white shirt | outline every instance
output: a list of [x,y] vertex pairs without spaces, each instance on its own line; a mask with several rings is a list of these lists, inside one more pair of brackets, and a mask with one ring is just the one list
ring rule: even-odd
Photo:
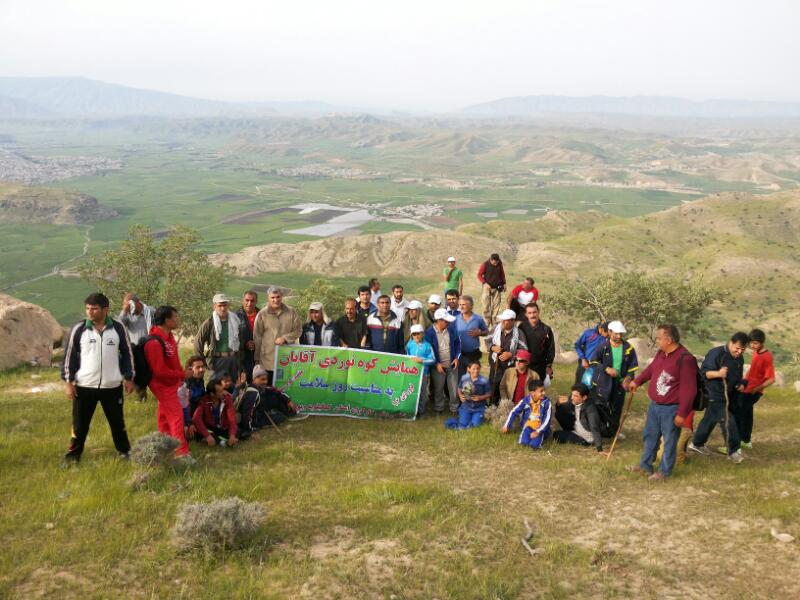
[[584,403],[579,404],[581,405],[575,405],[575,418],[574,433],[583,439],[587,442],[592,443],[593,439],[591,432],[584,427],[581,422],[580,418]]
[[395,312],[396,315],[402,322],[409,302],[404,296],[402,300],[398,303],[393,296],[391,299],[391,310]]
[[526,306],[533,301],[534,294],[533,290],[527,292],[523,290],[518,293],[517,300],[521,306]]

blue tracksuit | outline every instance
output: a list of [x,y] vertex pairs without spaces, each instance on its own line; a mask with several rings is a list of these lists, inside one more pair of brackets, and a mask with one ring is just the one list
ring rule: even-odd
[[583,360],[591,361],[595,351],[606,338],[599,333],[596,327],[585,330],[575,343],[574,346],[575,350],[578,355],[579,362]]
[[[449,429],[466,429],[480,426],[483,422],[484,415],[487,404],[487,400],[476,401],[468,400],[464,400],[459,407],[459,414],[458,418],[450,418],[445,423],[445,427]],[[475,381],[472,381],[469,374],[465,374],[462,378],[459,385],[461,391],[467,383],[473,383],[473,395],[478,396],[484,395],[491,392],[491,385],[487,378],[479,375]]]
[[[512,429],[515,421],[519,416],[522,429],[519,439],[519,444],[527,446],[536,449],[540,448],[545,440],[550,434],[550,425],[552,413],[551,404],[550,400],[545,396],[540,402],[538,414],[539,415],[532,415],[531,397],[529,393],[514,408],[510,413],[505,423],[504,428]],[[534,429],[529,423],[532,417],[539,418],[539,425]]]

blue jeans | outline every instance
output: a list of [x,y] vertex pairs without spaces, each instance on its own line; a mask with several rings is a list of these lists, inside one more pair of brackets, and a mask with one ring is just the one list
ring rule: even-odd
[[451,418],[446,421],[445,426],[449,429],[467,429],[480,426],[483,422],[484,414],[486,406],[485,402],[476,403],[470,402],[463,402],[459,408],[458,418]]
[[660,405],[651,400],[649,405],[643,433],[644,447],[641,457],[640,466],[643,470],[652,473],[661,437],[663,436],[664,448],[659,468],[663,475],[668,476],[672,473],[676,460],[676,452],[680,429],[673,423],[678,410],[678,405]]

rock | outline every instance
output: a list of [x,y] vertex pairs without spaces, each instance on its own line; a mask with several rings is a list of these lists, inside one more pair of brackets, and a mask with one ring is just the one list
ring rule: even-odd
[[789,543],[793,542],[795,538],[790,534],[778,532],[775,528],[771,528],[770,533],[773,538],[784,543]]
[[794,388],[797,393],[800,393],[800,381],[795,381],[794,384]]
[[783,372],[781,371],[776,371],[775,374],[775,386],[781,388],[785,386],[786,385],[785,376]]
[[62,328],[50,313],[43,308],[5,294],[0,294],[0,372],[27,363],[42,366],[50,366],[53,346],[61,342]]
[[654,350],[651,347],[649,341],[643,338],[630,338],[628,341],[635,350],[640,368],[641,368],[654,358],[655,354]]
[[555,358],[555,364],[568,364],[577,365],[578,360],[578,356],[576,351],[572,350],[558,353]]

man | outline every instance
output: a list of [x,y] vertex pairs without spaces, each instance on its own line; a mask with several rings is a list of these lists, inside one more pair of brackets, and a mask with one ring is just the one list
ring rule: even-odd
[[439,415],[445,410],[445,386],[447,386],[450,412],[454,414],[458,412],[460,403],[457,393],[458,381],[457,374],[461,351],[460,342],[455,330],[451,325],[456,319],[445,310],[441,308],[436,311],[433,324],[427,330],[425,338],[433,348],[436,365],[431,371],[431,376],[434,388],[434,409]]
[[251,383],[252,371],[255,364],[255,356],[254,354],[255,344],[253,340],[253,330],[256,316],[260,309],[257,305],[257,293],[253,290],[248,290],[243,295],[241,308],[235,312],[239,322],[239,335],[241,363],[247,382]]
[[281,391],[269,386],[269,373],[258,364],[252,370],[252,384],[243,391],[236,407],[239,420],[239,439],[248,439],[257,429],[275,424],[279,424],[288,418],[298,413],[298,407]]
[[738,409],[739,396],[745,387],[743,380],[743,354],[749,343],[747,334],[737,331],[725,345],[714,348],[707,353],[700,368],[705,380],[709,403],[687,449],[700,454],[710,455],[712,451],[704,446],[716,424],[719,424],[726,442],[728,459],[737,464],[745,460],[740,448],[740,439],[735,414]]
[[154,325],[150,332],[151,339],[144,346],[145,357],[152,374],[149,386],[158,401],[157,418],[157,427],[159,431],[177,439],[181,443],[175,452],[178,457],[189,456],[189,449],[185,434],[184,412],[178,396],[178,391],[188,374],[181,366],[178,347],[173,333],[180,325],[179,313],[173,306],[165,305],[157,308],[154,317]]
[[500,400],[509,399],[515,405],[527,394],[528,384],[530,381],[539,379],[538,374],[529,368],[530,359],[531,357],[529,351],[522,349],[517,349],[515,357],[514,369],[510,368],[505,370],[500,383],[499,394]]
[[123,407],[123,390],[128,394],[133,392],[134,365],[132,349],[125,326],[119,321],[109,317],[109,299],[101,293],[92,293],[84,300],[86,319],[75,325],[70,332],[65,352],[62,374],[67,398],[72,402],[72,434],[65,461],[78,462],[81,457],[96,405],[100,403],[110,428],[115,447],[120,457],[127,459],[130,447],[125,425]]
[[508,307],[516,312],[518,316],[518,320],[524,319],[524,310],[527,305],[538,302],[538,298],[539,294],[538,290],[534,285],[534,279],[528,276],[522,283],[513,288],[508,299]]
[[344,315],[337,320],[335,326],[341,347],[359,348],[363,348],[367,347],[368,330],[366,324],[366,319],[359,317],[357,308],[358,304],[355,299],[349,298],[345,301]]
[[383,295],[380,289],[380,281],[376,278],[371,278],[368,283],[369,290],[371,295],[370,299],[371,303],[377,307],[377,303],[380,296]]
[[434,316],[436,311],[441,307],[442,302],[442,298],[437,294],[431,294],[428,299],[428,308],[426,314],[429,321],[431,325],[435,320]]
[[459,295],[457,291],[452,288],[445,293],[446,309],[451,316],[456,317],[460,315],[459,306]]
[[[594,371],[592,382],[592,386],[596,394],[598,409],[602,409],[609,416],[608,423],[612,431],[616,432],[619,426],[625,399],[625,394],[629,387],[630,382],[638,369],[638,361],[635,349],[622,337],[626,330],[623,324],[619,321],[613,321],[608,324],[609,338],[600,345],[594,352],[590,364]],[[620,439],[625,439],[620,432]]]
[[424,331],[429,327],[432,321],[428,317],[427,312],[424,311],[422,303],[418,300],[411,300],[408,304],[403,321],[403,330],[404,344],[407,345],[412,336],[410,330],[413,325],[418,324],[422,326]]
[[479,268],[477,276],[482,286],[483,315],[490,328],[495,326],[496,322],[496,317],[500,309],[502,297],[502,293],[505,289],[506,281],[504,270],[499,254],[493,253],[488,261],[484,262]]
[[578,364],[575,377],[575,383],[581,383],[585,371],[589,366],[589,362],[594,354],[595,350],[605,341],[608,336],[608,322],[603,322],[592,328],[586,329],[581,335],[575,343],[574,347],[578,357]]
[[370,335],[369,339],[371,350],[399,354],[404,354],[402,323],[391,309],[391,302],[388,295],[381,295],[378,299],[378,310],[367,318],[367,325]]
[[213,309],[212,316],[201,324],[194,342],[194,349],[196,354],[203,355],[206,359],[209,372],[209,379],[218,379],[227,374],[236,382],[241,370],[241,351],[242,344],[240,338],[241,325],[238,317],[229,311],[229,298],[224,294],[219,293],[214,295],[212,301]]
[[524,337],[527,350],[531,353],[531,368],[536,372],[547,387],[547,378],[553,380],[553,372],[552,365],[555,358],[555,344],[553,330],[540,320],[540,312],[537,303],[532,303],[525,306],[525,319],[520,325],[520,330]]
[[741,445],[744,448],[752,449],[751,437],[753,425],[753,408],[763,394],[764,390],[775,382],[775,372],[772,354],[765,346],[765,333],[759,329],[753,329],[749,335],[751,348],[753,352],[753,357],[750,368],[747,374],[745,388],[739,399],[739,409],[736,415],[736,422],[740,429]]
[[459,314],[455,319],[455,328],[461,344],[461,356],[458,369],[458,381],[460,382],[468,367],[473,362],[480,362],[482,355],[480,348],[480,337],[488,334],[489,330],[483,318],[473,313],[474,301],[472,296],[466,295],[459,298]]
[[312,302],[309,306],[307,323],[303,326],[300,338],[300,343],[310,345],[340,347],[340,341],[336,328],[331,322],[327,314],[325,313],[323,304],[319,302]]
[[[493,392],[492,403],[497,404],[500,398],[500,385],[506,370],[515,365],[515,357],[519,349],[527,350],[525,338],[516,322],[516,314],[511,309],[505,309],[498,317],[500,322],[495,328],[491,341],[491,361],[492,369],[490,379],[493,385]],[[530,355],[527,360],[530,361]]]
[[[659,349],[654,359],[629,385],[629,390],[633,393],[642,384],[649,381],[648,394],[650,399],[643,434],[644,445],[639,465],[631,466],[630,471],[648,475],[650,481],[659,482],[666,480],[671,474],[675,465],[678,436],[685,419],[692,410],[692,405],[697,393],[697,364],[693,356],[680,343],[680,335],[676,326],[669,324],[661,324],[657,329],[656,342]],[[662,436],[663,438],[663,451],[658,471],[654,473],[653,466]]]
[[135,345],[147,336],[153,322],[154,311],[153,307],[147,305],[142,302],[137,294],[133,293],[129,293],[124,296],[122,310],[117,318],[126,328],[131,345]]
[[390,308],[401,322],[403,321],[408,304],[408,300],[404,296],[404,290],[402,285],[396,284],[392,287],[392,295]]
[[602,437],[600,427],[600,419],[594,402],[589,396],[589,388],[581,382],[572,386],[570,398],[563,402],[559,399],[555,412],[556,419],[562,429],[554,432],[554,439],[561,444],[568,443],[589,446],[593,445],[598,452],[602,452]]
[[456,267],[456,260],[454,256],[450,256],[447,260],[447,265],[444,269],[443,274],[444,288],[445,294],[448,290],[453,289],[457,291],[459,296],[463,293],[463,273],[460,269]]
[[255,357],[257,364],[262,365],[267,372],[269,385],[273,380],[273,371],[276,353],[276,346],[296,343],[302,331],[302,323],[299,316],[295,310],[284,303],[282,291],[276,287],[271,287],[268,291],[268,306],[260,310],[256,318],[254,327]]
[[371,292],[369,286],[360,286],[358,289],[358,294],[357,315],[364,320],[365,324],[368,316],[377,311],[377,306],[371,302]]

